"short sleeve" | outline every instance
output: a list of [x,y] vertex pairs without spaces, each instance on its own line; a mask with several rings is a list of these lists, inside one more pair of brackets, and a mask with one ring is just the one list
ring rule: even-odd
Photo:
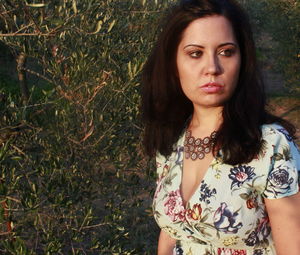
[[266,182],[266,187],[262,195],[268,199],[276,199],[285,197],[290,196],[296,194],[299,190],[299,182],[298,177],[300,169],[300,155],[299,150],[297,146],[286,130],[279,126],[272,129],[272,135],[266,137],[267,142],[271,144],[272,151],[270,159],[271,165]]

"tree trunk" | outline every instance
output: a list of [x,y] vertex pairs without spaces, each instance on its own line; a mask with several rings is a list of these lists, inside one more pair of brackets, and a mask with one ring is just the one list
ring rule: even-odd
[[24,52],[22,52],[17,56],[16,63],[17,61],[17,66],[18,78],[20,86],[21,93],[23,100],[24,104],[27,104],[29,100],[29,91],[26,78],[26,74],[24,70],[26,63],[26,56]]

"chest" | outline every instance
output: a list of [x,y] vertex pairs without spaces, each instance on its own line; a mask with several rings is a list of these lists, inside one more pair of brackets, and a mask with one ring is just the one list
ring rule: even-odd
[[261,179],[255,172],[255,169],[247,166],[234,167],[221,164],[214,159],[202,173],[196,171],[192,174],[185,173],[183,169],[183,164],[176,164],[170,166],[168,174],[159,182],[153,202],[154,216],[160,226],[164,228],[166,226],[176,233],[174,237],[181,239],[185,236],[189,237],[191,233],[193,237],[203,240],[204,242],[219,241],[217,237],[238,234],[246,240],[250,232],[256,228],[257,219],[265,220],[265,208],[262,196],[258,193],[259,183]]
[[198,188],[201,182],[204,178],[214,159],[212,155],[207,155],[204,159],[200,160],[186,160],[188,159],[183,160],[182,173],[180,188],[180,193],[181,193],[184,205],[187,203]]

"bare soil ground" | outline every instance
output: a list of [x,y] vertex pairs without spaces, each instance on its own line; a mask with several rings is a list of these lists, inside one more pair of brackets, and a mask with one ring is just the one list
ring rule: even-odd
[[271,97],[269,100],[268,109],[273,113],[278,116],[282,117],[286,119],[295,125],[297,130],[296,136],[298,137],[297,142],[300,147],[300,97],[283,96],[279,96],[277,97]]

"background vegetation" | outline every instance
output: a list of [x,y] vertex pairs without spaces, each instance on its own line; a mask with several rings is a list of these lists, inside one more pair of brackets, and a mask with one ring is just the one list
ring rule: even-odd
[[[174,0],[79,0],[30,1],[6,0],[0,3],[0,195],[0,254],[155,254],[158,230],[151,213],[151,200],[155,183],[155,173],[152,162],[143,155],[141,144],[142,127],[139,118],[140,71],[153,45],[162,13]],[[299,42],[300,6],[298,1],[270,0],[239,0],[249,11],[255,30],[259,58],[266,73],[279,75],[285,86],[268,92],[272,95],[270,109],[291,118],[299,126]]]

